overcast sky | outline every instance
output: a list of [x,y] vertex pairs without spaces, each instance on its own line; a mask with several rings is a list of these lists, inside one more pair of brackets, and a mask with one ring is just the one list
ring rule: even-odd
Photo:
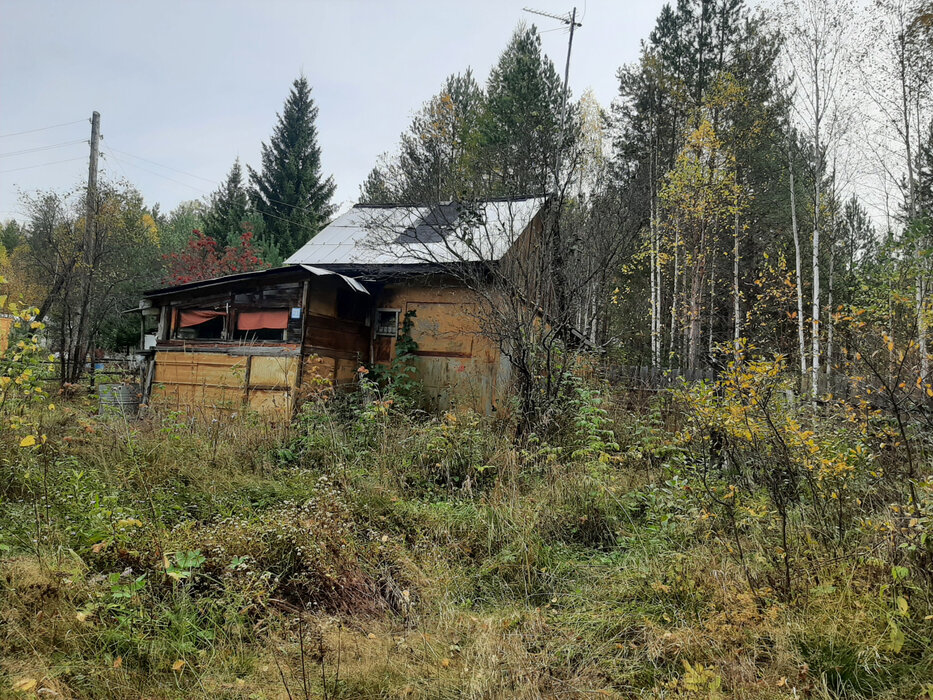
[[[160,203],[163,211],[213,190],[236,158],[257,166],[261,142],[268,139],[293,79],[302,71],[308,76],[319,111],[318,128],[325,172],[334,174],[337,185],[335,200],[343,207],[357,199],[360,184],[381,153],[392,151],[415,110],[439,89],[446,75],[471,67],[482,83],[520,20],[538,24],[546,51],[562,72],[568,33],[557,22],[523,12],[525,6],[560,14],[572,9],[571,0],[345,0],[315,1],[151,0],[147,2],[75,0],[0,0],[0,219],[19,218],[18,190],[74,187],[87,177],[87,143],[65,143],[88,138],[90,113],[100,111],[104,173],[134,182],[150,204]],[[606,106],[616,94],[615,69],[637,58],[640,41],[647,36],[663,3],[659,0],[583,0],[577,7],[583,26],[575,35],[569,82],[575,97],[589,87]],[[22,135],[6,135],[84,119],[78,123]]]

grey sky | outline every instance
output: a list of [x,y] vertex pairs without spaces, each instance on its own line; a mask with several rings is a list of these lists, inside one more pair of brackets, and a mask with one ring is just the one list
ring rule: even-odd
[[[522,11],[524,5],[559,14],[571,9],[573,0],[428,1],[333,0],[329,2],[192,0],[147,2],[0,0],[0,135],[88,118],[94,108],[101,112],[105,172],[134,182],[150,204],[160,202],[163,212],[214,189],[237,156],[256,167],[262,140],[267,140],[293,79],[302,71],[308,76],[319,111],[318,125],[325,172],[333,174],[338,186],[335,200],[343,206],[357,198],[358,186],[382,152],[392,151],[416,108],[437,91],[446,75],[471,67],[481,83],[520,20],[534,21],[542,31],[545,50],[562,71],[567,37],[557,23]],[[579,0],[578,15],[584,24],[575,36],[570,82],[575,97],[590,87],[604,106],[616,95],[616,67],[637,58],[640,41],[647,36],[663,3],[659,0]],[[86,143],[21,154],[0,156],[0,218],[17,217],[17,189],[69,188],[86,178]],[[31,134],[0,138],[0,155],[88,137],[89,125],[84,122]],[[204,179],[169,170],[139,159],[144,158]],[[27,167],[68,159],[76,159],[53,165]]]

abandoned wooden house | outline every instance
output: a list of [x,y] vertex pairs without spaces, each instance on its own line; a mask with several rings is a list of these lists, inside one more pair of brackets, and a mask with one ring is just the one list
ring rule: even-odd
[[510,365],[495,343],[483,331],[472,293],[451,266],[502,260],[533,244],[527,242],[539,227],[546,200],[536,197],[485,201],[465,208],[455,203],[432,207],[357,205],[324,228],[278,268],[226,276],[147,292],[140,304],[144,320],[153,329],[144,391],[148,402],[178,408],[246,405],[259,411],[290,411],[302,394],[325,382],[338,387],[356,382],[359,366],[392,362],[400,329],[409,311],[411,338],[418,344],[412,361],[427,398],[437,407],[468,406],[487,414],[501,409],[509,390]]

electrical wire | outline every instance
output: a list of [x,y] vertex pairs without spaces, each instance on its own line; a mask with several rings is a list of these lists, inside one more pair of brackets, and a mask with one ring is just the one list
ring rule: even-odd
[[0,138],[4,138],[39,132],[76,124],[88,121],[87,119],[80,119],[70,122],[62,123],[39,128],[4,134],[0,134]]
[[[149,173],[192,189],[206,195],[211,194],[203,190],[187,183],[175,179],[153,170],[144,167],[129,161],[125,161],[127,165],[132,166]],[[283,217],[272,214],[267,212],[260,215],[279,220],[293,225],[297,223]],[[110,153],[114,160],[119,164],[125,162]],[[109,151],[117,151],[117,149],[110,148]],[[306,224],[302,227],[311,227]],[[296,205],[285,205],[294,207]]]
[[216,181],[191,173],[147,159],[113,147],[111,146],[108,150],[117,152],[129,157],[143,161],[157,166],[163,168],[216,185],[221,184]]
[[123,163],[154,175],[176,183],[194,190],[206,195],[210,194],[210,193],[202,189],[150,169],[129,161],[123,161],[112,153],[118,149],[109,148],[108,150],[111,151],[111,157],[122,167]]
[[42,146],[4,153],[0,153],[0,158],[16,156],[58,148],[81,143],[88,143],[87,139],[77,139],[75,140]]
[[0,174],[8,173],[23,170],[54,165],[64,163],[88,159],[84,156],[66,159],[26,166],[3,170],[0,170]]
[[[216,185],[221,185],[219,182],[154,161],[110,146],[107,150],[114,152],[149,163],[153,165],[210,183]],[[308,213],[314,213],[312,210],[302,206],[288,203],[270,197],[268,201]],[[192,188],[205,194],[211,194],[193,186],[178,181],[171,178],[165,178]],[[154,174],[159,175],[153,171],[142,168],[134,163],[128,162],[129,165],[133,165]],[[278,218],[273,215],[267,214],[273,218]],[[286,219],[280,219],[286,221]]]

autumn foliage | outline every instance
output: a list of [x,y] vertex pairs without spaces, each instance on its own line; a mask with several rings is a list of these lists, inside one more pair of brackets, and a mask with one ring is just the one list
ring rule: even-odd
[[181,284],[219,277],[231,274],[247,272],[263,268],[267,265],[260,257],[260,253],[253,244],[253,233],[248,228],[244,231],[237,246],[222,246],[213,238],[195,229],[189,239],[186,246],[182,251],[162,256],[166,266],[166,274],[164,280],[167,284]]

